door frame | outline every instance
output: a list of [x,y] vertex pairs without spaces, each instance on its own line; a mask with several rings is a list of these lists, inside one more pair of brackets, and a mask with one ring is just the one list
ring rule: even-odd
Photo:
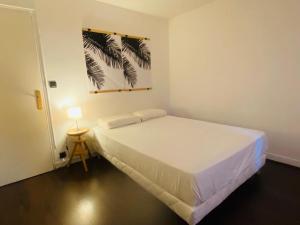
[[54,132],[52,124],[52,119],[49,100],[49,96],[47,86],[47,80],[45,74],[45,67],[42,55],[42,51],[41,47],[39,31],[38,27],[36,14],[35,9],[11,5],[0,4],[0,8],[4,8],[12,10],[17,10],[24,11],[29,13],[31,17],[31,20],[34,32],[35,51],[37,55],[38,60],[38,64],[41,77],[42,88],[43,92],[42,97],[44,104],[45,115],[46,117],[49,136],[51,156],[51,158],[53,170],[55,169],[55,150],[56,148],[54,136]]

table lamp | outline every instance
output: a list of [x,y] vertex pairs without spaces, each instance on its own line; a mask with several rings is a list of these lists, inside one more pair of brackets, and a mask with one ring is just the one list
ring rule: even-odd
[[71,119],[75,119],[77,128],[77,130],[79,130],[78,123],[78,119],[82,118],[82,112],[80,107],[72,107],[68,109],[68,117]]

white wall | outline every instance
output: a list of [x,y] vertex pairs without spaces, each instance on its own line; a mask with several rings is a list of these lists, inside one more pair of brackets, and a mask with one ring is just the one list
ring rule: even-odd
[[[269,135],[271,157],[296,165],[300,165],[300,127],[298,123],[300,116],[300,97],[299,93],[300,79],[300,43],[299,39],[300,29],[298,25],[300,2],[296,0],[257,0],[250,1],[242,0],[210,0],[211,3],[170,20],[168,33],[168,21],[110,6],[91,0],[35,0],[46,76],[48,80],[57,80],[58,89],[49,89],[49,93],[57,152],[64,148],[65,133],[68,128],[74,125],[66,116],[67,105],[78,105],[83,108],[84,119],[79,123],[83,126],[93,126],[96,119],[101,116],[126,112],[148,107],[168,107],[169,101],[172,113],[177,115],[264,130]],[[146,36],[152,39],[152,54],[153,66],[152,73],[154,90],[150,92],[122,93],[92,95],[88,93],[86,73],[81,38],[81,30],[83,26],[94,27],[111,31]],[[0,0],[0,3],[17,5],[33,8],[32,0],[21,1],[17,0]],[[168,57],[170,51],[170,80],[168,76]],[[168,53],[168,34],[170,50]]]
[[33,9],[34,7],[34,0],[0,0],[0,4],[13,6],[22,7]]
[[[58,89],[49,89],[49,94],[57,154],[64,147],[66,131],[75,124],[67,118],[66,111],[69,105],[77,105],[82,107],[84,118],[79,122],[81,126],[85,126],[92,127],[95,123],[96,119],[102,116],[130,112],[141,109],[151,107],[159,107],[166,108],[168,101],[168,65],[169,61],[168,56],[168,20],[152,17],[97,2],[93,0],[36,0],[35,5],[41,41],[42,52],[44,63],[46,76],[48,80],[56,80],[58,83]],[[150,37],[152,50],[152,91],[124,93],[89,94],[83,50],[81,31],[82,27],[89,27],[129,34],[134,35]]]
[[200,8],[170,20],[170,103],[171,111],[175,114],[188,117],[258,129],[266,131],[270,142],[269,151],[275,159],[300,166],[300,36],[300,0],[229,0],[225,1],[217,0]]

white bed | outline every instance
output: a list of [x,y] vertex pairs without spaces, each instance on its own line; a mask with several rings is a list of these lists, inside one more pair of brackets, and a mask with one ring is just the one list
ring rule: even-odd
[[234,190],[258,171],[265,164],[265,152],[267,145],[265,134],[259,131],[176,117],[167,116],[115,129],[103,129],[99,127],[94,128],[95,139],[98,152],[167,205],[186,221],[192,225],[197,223],[228,196]]

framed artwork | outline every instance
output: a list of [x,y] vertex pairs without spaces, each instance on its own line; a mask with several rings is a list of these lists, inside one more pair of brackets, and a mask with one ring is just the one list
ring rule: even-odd
[[150,90],[151,88],[151,61],[150,40],[146,38],[137,37],[108,32],[103,32],[90,29],[84,29],[82,32],[85,58],[90,91],[95,93],[119,91]]

